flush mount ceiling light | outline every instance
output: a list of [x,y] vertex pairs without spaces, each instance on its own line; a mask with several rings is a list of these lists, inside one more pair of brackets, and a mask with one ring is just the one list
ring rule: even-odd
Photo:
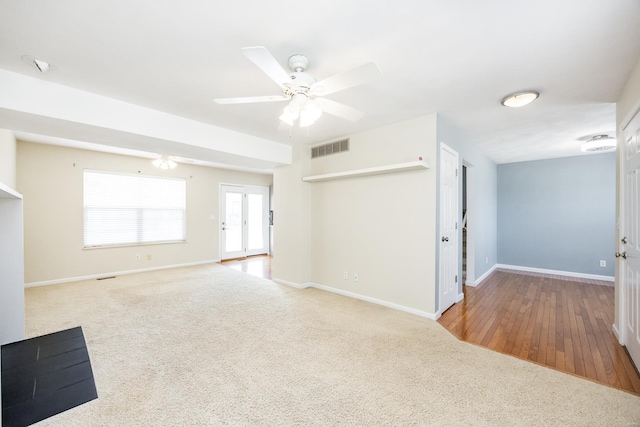
[[47,72],[50,68],[50,64],[47,62],[43,60],[35,58],[29,55],[24,55],[23,57],[22,55],[22,60],[26,63],[35,67],[38,71],[42,73]]
[[174,169],[177,165],[177,163],[168,156],[166,155],[161,155],[160,157],[154,160],[153,160],[152,164],[156,167],[163,170]]
[[598,152],[614,150],[616,149],[616,140],[614,137],[607,135],[596,135],[588,140],[586,143],[582,144],[581,149],[582,152]]
[[527,105],[535,100],[540,96],[539,92],[533,91],[525,91],[522,92],[511,94],[502,99],[501,104],[508,107],[521,107]]

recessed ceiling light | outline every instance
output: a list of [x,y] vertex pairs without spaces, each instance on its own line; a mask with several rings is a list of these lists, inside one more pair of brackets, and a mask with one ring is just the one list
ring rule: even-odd
[[582,152],[598,152],[614,150],[616,147],[616,138],[608,135],[596,135],[587,141],[586,143],[582,144],[581,149]]
[[50,66],[51,65],[47,62],[43,60],[35,58],[29,55],[24,55],[23,57],[22,55],[22,60],[26,63],[33,66],[39,71],[43,73],[49,70]]
[[535,91],[527,91],[511,94],[502,99],[501,104],[508,107],[521,107],[526,105],[532,102],[538,98],[540,94]]

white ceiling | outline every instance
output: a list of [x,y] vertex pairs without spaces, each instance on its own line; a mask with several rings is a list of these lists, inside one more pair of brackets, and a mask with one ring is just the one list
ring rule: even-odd
[[[460,129],[498,163],[578,155],[580,145],[588,136],[615,132],[615,104],[632,69],[640,58],[640,0],[544,0],[524,2],[510,0],[390,1],[363,1],[325,0],[321,2],[237,0],[233,2],[194,0],[157,1],[91,0],[0,0],[0,68],[196,121],[285,144],[316,144],[379,126],[435,112]],[[355,124],[326,114],[307,131],[278,128],[283,103],[216,105],[213,98],[280,94],[279,87],[242,54],[241,47],[261,45],[267,47],[284,68],[291,53],[303,53],[311,59],[310,71],[318,80],[374,60],[383,72],[383,78],[328,97],[364,111],[366,116]],[[0,125],[22,132],[21,137],[28,139],[31,133],[117,146],[116,138],[97,137],[93,132],[77,132],[64,121],[42,124],[36,114],[24,115],[0,108]],[[542,94],[536,102],[522,109],[501,107],[500,100],[509,93],[533,88]],[[51,70],[44,75],[20,60],[26,54],[51,62]],[[127,134],[128,148],[150,151],[148,142]],[[190,157],[215,163],[215,159],[197,158],[203,150],[193,150]],[[274,167],[274,163],[252,163],[255,169]],[[170,144],[162,147],[169,154],[181,155],[184,151],[172,153]]]

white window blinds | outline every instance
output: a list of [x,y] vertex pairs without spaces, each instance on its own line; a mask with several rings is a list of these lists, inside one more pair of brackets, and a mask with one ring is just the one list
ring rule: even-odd
[[98,171],[84,170],[84,248],[96,247],[186,241],[186,183],[184,179],[165,178],[137,175],[120,174]]

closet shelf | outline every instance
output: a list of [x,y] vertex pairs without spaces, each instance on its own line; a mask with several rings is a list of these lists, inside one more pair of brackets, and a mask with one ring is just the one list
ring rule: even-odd
[[348,178],[394,173],[416,170],[429,169],[429,164],[423,161],[414,161],[412,162],[408,162],[375,167],[326,174],[303,177],[302,180],[306,182],[318,182]]

